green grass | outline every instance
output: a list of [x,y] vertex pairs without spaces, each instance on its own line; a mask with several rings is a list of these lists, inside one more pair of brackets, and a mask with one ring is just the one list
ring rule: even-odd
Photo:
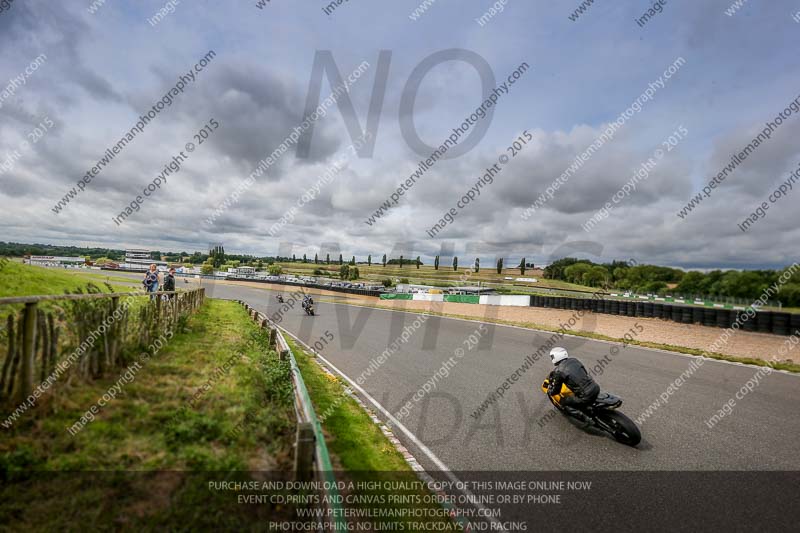
[[362,408],[353,399],[346,395],[339,379],[323,371],[312,359],[313,355],[309,355],[287,335],[287,340],[295,356],[318,415],[323,418],[322,425],[328,436],[328,446],[345,470],[412,472],[409,465]]
[[[183,530],[244,527],[270,516],[286,517],[288,510],[271,505],[245,506],[236,504],[236,494],[208,490],[206,481],[245,476],[244,471],[291,471],[294,416],[288,366],[267,350],[268,339],[239,306],[231,302],[210,300],[189,320],[186,332],[176,334],[164,349],[142,365],[133,382],[122,385],[122,392],[99,412],[75,437],[65,431],[119,379],[119,373],[88,383],[56,384],[55,393],[21,418],[10,430],[4,429],[0,447],[0,523],[16,523],[18,530],[73,530],[78,523],[83,528],[154,530],[156,523]],[[188,400],[216,375],[211,387],[192,406]],[[52,473],[44,479],[30,473],[34,470],[78,473]],[[227,373],[218,371],[228,360],[232,363]]]
[[85,289],[87,283],[96,283],[103,292],[111,292],[102,282],[107,279],[114,285],[116,292],[130,292],[138,285],[136,281],[119,277],[100,276],[89,274],[79,270],[65,270],[27,265],[15,262],[7,262],[0,270],[0,297],[28,296],[39,295],[61,295],[68,291],[72,292],[78,289]]

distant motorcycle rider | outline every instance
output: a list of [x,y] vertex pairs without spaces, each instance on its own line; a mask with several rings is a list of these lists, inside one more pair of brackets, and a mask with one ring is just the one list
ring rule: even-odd
[[578,359],[569,357],[567,350],[560,347],[551,349],[550,356],[555,368],[550,374],[548,392],[550,396],[561,393],[562,384],[566,384],[573,394],[561,397],[560,404],[566,412],[587,424],[592,420],[582,410],[593,404],[600,392],[600,387],[592,378]]
[[284,300],[281,294],[277,294],[279,295],[276,295],[276,298],[279,303],[284,303]]
[[306,294],[303,299],[302,301],[302,305],[303,309],[308,309],[309,306],[314,304],[313,299],[310,295]]

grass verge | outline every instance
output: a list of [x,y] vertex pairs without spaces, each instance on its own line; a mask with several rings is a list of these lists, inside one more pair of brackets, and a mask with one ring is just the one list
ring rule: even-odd
[[41,295],[59,295],[81,289],[85,289],[87,283],[96,283],[103,292],[110,292],[109,288],[103,284],[103,280],[125,289],[116,292],[131,292],[140,285],[133,280],[117,277],[103,276],[72,270],[63,270],[27,265],[11,261],[4,264],[0,272],[0,297],[11,297]]
[[154,530],[156,526],[170,530],[249,529],[256,521],[289,515],[291,509],[267,503],[256,506],[237,506],[236,494],[210,490],[207,481],[250,476],[245,472],[291,471],[294,416],[288,365],[267,350],[269,340],[236,303],[210,299],[189,321],[185,332],[176,333],[165,347],[143,364],[132,382],[123,385],[119,393],[74,437],[66,430],[119,381],[119,374],[86,383],[56,384],[55,392],[3,434],[0,444],[0,524],[14,524],[15,530],[72,530],[76,528]]

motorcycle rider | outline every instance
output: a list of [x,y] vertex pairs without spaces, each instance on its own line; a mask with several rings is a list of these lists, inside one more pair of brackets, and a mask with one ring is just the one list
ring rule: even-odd
[[279,295],[276,295],[276,299],[277,299],[279,303],[284,303],[284,302],[283,298],[281,294],[277,294]]
[[309,306],[314,304],[312,297],[308,294],[305,294],[303,299],[302,301],[302,305],[303,309],[307,309]]
[[548,392],[550,396],[560,393],[562,384],[566,384],[574,394],[561,397],[560,404],[567,413],[587,424],[591,422],[591,418],[584,413],[583,409],[593,404],[600,392],[600,387],[592,378],[578,359],[569,357],[567,350],[561,347],[555,347],[550,351],[550,356],[555,368],[550,374]]

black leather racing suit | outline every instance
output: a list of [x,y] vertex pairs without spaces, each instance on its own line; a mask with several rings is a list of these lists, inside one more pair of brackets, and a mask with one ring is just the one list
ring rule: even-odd
[[560,403],[565,410],[583,420],[588,421],[588,417],[583,414],[583,409],[592,404],[600,393],[600,387],[593,379],[579,360],[569,357],[556,364],[555,368],[551,373],[548,394],[560,393],[562,382],[573,391],[574,395],[562,397]]

